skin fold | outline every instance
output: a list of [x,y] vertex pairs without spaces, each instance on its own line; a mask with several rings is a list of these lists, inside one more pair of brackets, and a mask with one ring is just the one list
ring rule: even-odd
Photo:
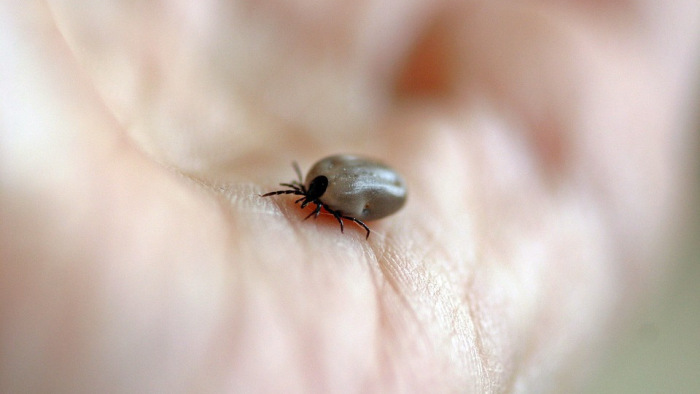
[[[669,268],[662,258],[681,220],[694,141],[689,127],[695,103],[700,6],[693,1],[521,1],[356,1],[317,3],[302,1],[86,2],[0,2],[0,302],[0,392],[567,392],[580,386],[624,317],[661,281]],[[337,153],[360,153],[388,163],[405,177],[411,194],[401,212],[369,224],[373,233],[367,242],[362,229],[349,223],[342,235],[332,215],[308,222],[292,196],[263,199],[258,196],[293,178],[289,164],[296,159],[305,172],[318,158]]]

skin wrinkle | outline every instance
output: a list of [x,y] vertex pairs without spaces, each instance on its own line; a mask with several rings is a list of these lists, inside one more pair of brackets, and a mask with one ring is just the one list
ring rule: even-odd
[[[460,314],[461,308],[448,300],[451,299],[441,290],[445,287],[437,287],[431,286],[433,279],[422,280],[413,278],[413,275],[406,277],[406,271],[399,269],[400,264],[391,264],[392,259],[388,258],[386,262],[389,262],[388,267],[396,266],[396,269],[389,268],[384,274],[394,290],[397,294],[402,294],[401,299],[406,300],[407,306],[417,325],[420,327],[425,327],[425,318],[420,317],[421,313],[412,307],[407,294],[412,294],[417,295],[419,300],[424,297],[419,294],[430,294],[432,299],[444,301],[437,303],[443,308],[439,308],[434,312],[440,321],[445,317],[451,317],[454,321]],[[452,348],[454,351],[453,341],[461,336],[469,337],[465,332],[460,333],[458,325],[447,324],[447,327],[452,326],[453,328],[452,334],[447,334],[451,330],[446,331],[447,348]],[[408,292],[401,289],[398,283],[412,283],[416,285],[420,283],[426,283],[426,287],[416,289]],[[476,357],[478,365],[481,365],[480,370],[485,371],[484,363],[483,352],[479,352],[479,356]],[[430,337],[427,325],[423,331],[426,339],[426,343],[434,343],[428,339]],[[420,258],[414,258],[415,261],[422,262],[417,266],[426,266],[428,260]],[[488,376],[485,374],[477,374],[487,381],[489,380]],[[486,387],[482,381],[477,387]],[[478,340],[478,332],[473,336]],[[429,303],[422,302],[423,306]],[[439,347],[439,342],[434,344]],[[398,273],[403,275],[396,276]]]
[[[501,383],[505,391],[513,384],[508,381],[513,381],[518,373],[517,366],[514,370],[512,367],[507,371],[509,372],[505,377]],[[488,332],[492,331],[485,327],[483,322],[478,318],[483,313],[483,308],[480,308],[478,313],[473,309],[474,320],[477,324],[476,329],[478,333],[484,331]],[[512,326],[514,322],[512,316],[507,315],[503,317],[502,324],[506,325],[505,330],[510,331],[514,330]],[[488,297],[494,290],[486,287],[487,295],[474,295],[470,297],[471,300],[470,305],[474,304],[480,298]],[[517,355],[520,355],[516,360],[515,365],[518,365],[517,361],[524,359],[522,345],[515,349]],[[506,257],[496,257],[494,262],[503,260],[510,261],[510,258]],[[513,276],[512,267],[504,267],[509,271],[507,271],[508,277]],[[489,360],[490,358],[484,355],[482,359]],[[503,249],[511,249],[505,246],[504,245]],[[488,275],[488,272],[484,272],[483,275]],[[480,349],[483,349],[483,342]],[[505,298],[511,298],[506,295]],[[527,343],[523,346],[527,347]],[[482,281],[487,279],[483,278]],[[478,308],[476,306],[472,308]],[[495,335],[492,332],[491,335]],[[513,357],[512,353],[510,356]]]
[[[450,311],[443,311],[442,314],[446,316],[451,316],[450,324],[447,324],[448,327],[454,327],[453,332],[453,338],[459,338],[460,336],[466,338],[472,337],[472,341],[476,347],[476,353],[464,354],[465,357],[471,357],[479,366],[479,370],[484,373],[476,375],[480,377],[481,382],[477,387],[490,387],[491,385],[487,383],[493,380],[488,375],[486,365],[488,365],[486,354],[483,350],[479,325],[475,323],[476,316],[473,312],[472,307],[470,303],[466,303],[464,308],[461,308],[455,303]],[[428,247],[420,247],[421,253],[412,257],[414,261],[422,262],[422,266],[428,266],[430,261],[429,256],[434,252],[438,252],[443,248],[438,246],[438,241],[442,237],[439,232],[435,234],[431,233],[425,235],[434,242],[427,241],[422,243]],[[466,309],[466,315],[469,317],[467,326],[461,326],[462,330],[460,330],[460,326],[451,322],[458,321],[463,309]],[[465,286],[463,290],[467,295],[471,286]],[[451,287],[449,291],[454,292],[460,287],[454,288]],[[439,256],[435,256],[436,260],[443,260]],[[460,284],[459,280],[453,284]],[[470,331],[473,335],[468,335]],[[438,267],[443,266],[440,263]],[[466,348],[471,348],[467,345]]]
[[[401,265],[399,255],[394,252],[390,252],[390,247],[388,244],[379,263],[380,272],[382,273],[383,283],[388,284],[393,293],[404,307],[404,311],[399,311],[402,316],[407,315],[412,326],[417,328],[419,332],[420,343],[430,343],[429,338],[422,325],[416,310],[409,300],[407,292],[402,290],[400,283],[407,283],[407,277],[404,275],[405,271],[399,268]],[[399,327],[398,321],[396,324],[390,324],[391,327]],[[391,331],[401,332],[401,330],[397,329]]]
[[385,299],[385,293],[387,289],[392,291],[395,296],[399,297],[399,300],[405,302],[405,300],[397,290],[396,284],[392,282],[392,278],[386,275],[385,270],[385,264],[380,262],[387,261],[386,255],[387,249],[386,244],[380,254],[367,254],[374,259],[369,263],[371,278],[375,288],[375,303],[377,310],[378,321],[375,342],[377,356],[377,362],[381,371],[380,376],[383,377],[388,373],[395,386],[399,383],[396,382],[398,368],[393,359],[391,342],[383,341],[382,338],[391,337],[398,337],[398,330],[395,324],[391,321],[388,305],[389,300]]
[[[455,325],[455,329],[459,335],[465,336],[465,341],[466,349],[472,349],[468,354],[472,360],[472,364],[476,364],[478,368],[476,374],[478,379],[477,390],[483,390],[487,392],[494,390],[496,381],[491,375],[489,365],[491,362],[485,350],[483,339],[483,335],[480,329],[480,325],[477,319],[478,317],[474,312],[472,304],[468,303],[462,308],[456,306],[458,314],[464,319],[460,319],[465,325],[462,326],[463,332],[459,332],[460,325]],[[464,314],[463,310],[466,309],[466,320]]]
[[[490,377],[487,354],[484,350],[481,330],[474,309],[473,303],[467,302],[464,307],[469,318],[468,332],[461,333],[470,339],[470,343],[474,346],[469,347],[470,351],[462,356],[471,360],[471,365],[476,365],[477,371],[471,371],[471,379],[476,378],[475,385],[472,389],[477,391],[488,390],[489,387],[494,388],[495,384],[494,379]],[[416,260],[425,262],[431,250],[437,250],[444,249],[444,247],[437,247],[444,235],[450,233],[450,229],[444,227],[438,228],[426,235],[427,241],[421,243],[420,249],[423,253],[419,256],[410,256]],[[444,204],[444,196],[439,194],[435,194],[429,197],[437,200],[433,203],[440,207],[445,207],[448,212],[450,204]],[[472,286],[462,286],[464,296],[459,294],[459,298],[468,300],[471,298],[470,294],[472,290]],[[439,314],[448,315],[461,308],[455,307],[454,309],[445,311],[438,311]],[[458,196],[468,194],[464,191],[455,190],[451,193]],[[474,278],[474,273],[470,271],[465,272],[467,280]],[[453,267],[443,267],[445,271],[455,274]],[[438,260],[448,260],[447,254],[444,259],[438,256],[432,257]],[[457,264],[461,261],[466,261],[461,259],[449,259]],[[459,279],[456,281],[447,282],[452,283],[457,287],[460,283]],[[423,245],[428,245],[427,251],[423,251]],[[460,245],[455,247],[460,251],[463,247]],[[461,372],[468,373],[468,369]],[[454,225],[460,225],[459,221]],[[468,169],[474,166],[467,166]],[[454,287],[451,291],[455,291]],[[464,187],[467,188],[465,183]]]
[[[486,328],[479,317],[484,313],[483,308],[478,305],[477,300],[493,295],[494,292],[501,293],[498,289],[491,288],[488,281],[489,271],[482,268],[475,273],[471,279],[471,283],[481,277],[480,281],[487,284],[482,286],[482,291],[487,291],[484,295],[472,286],[467,298],[467,305],[469,305],[472,318],[475,323],[475,330],[479,337],[479,349],[481,353],[481,359],[485,360],[485,370],[491,372],[493,363],[500,363],[500,356],[513,357],[513,351],[503,355],[501,351],[488,353],[484,351],[485,347],[483,337],[485,331],[491,338],[490,342],[498,338],[493,338],[495,334],[492,329]],[[506,369],[507,373],[500,380],[499,386],[508,387],[508,381],[513,379],[518,372],[511,367]],[[496,314],[501,317],[502,324],[507,325],[501,328],[511,332],[514,329],[513,324],[513,318],[507,315],[504,316]],[[511,258],[501,253],[488,260],[486,264],[492,264],[501,261],[510,261]],[[511,246],[506,244],[501,247],[496,246],[492,244],[492,248],[496,248],[502,250],[510,250]],[[514,267],[495,268],[498,269],[505,269],[507,274],[511,277]],[[495,307],[491,307],[487,310],[493,310]],[[515,349],[519,353],[521,348]],[[481,256],[480,261],[486,258]],[[488,347],[493,350],[493,345]],[[512,297],[506,296],[508,300]]]
[[[474,338],[475,350],[473,357],[481,362],[481,367],[484,372],[484,382],[482,387],[491,387],[489,392],[504,391],[504,386],[502,381],[499,388],[497,385],[497,380],[488,373],[490,369],[488,367],[489,363],[484,346],[483,337],[479,316],[475,309],[474,297],[468,291],[466,299],[467,310],[469,314],[471,324],[470,328],[473,333]],[[515,376],[513,374],[506,375],[506,379],[510,376]],[[468,287],[473,290],[473,285]]]

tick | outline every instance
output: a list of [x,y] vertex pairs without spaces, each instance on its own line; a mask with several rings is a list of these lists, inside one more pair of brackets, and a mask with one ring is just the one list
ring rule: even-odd
[[407,197],[407,189],[404,180],[396,171],[379,161],[356,155],[335,155],[322,159],[314,164],[307,174],[304,182],[298,164],[294,161],[293,166],[299,180],[281,184],[288,189],[269,192],[260,196],[264,197],[285,194],[301,195],[294,203],[301,203],[302,209],[311,204],[315,204],[315,208],[304,220],[313,216],[316,220],[322,208],[333,215],[340,225],[341,233],[344,232],[343,219],[351,220],[366,230],[366,240],[370,234],[370,230],[364,222],[383,218],[396,212],[404,205]]

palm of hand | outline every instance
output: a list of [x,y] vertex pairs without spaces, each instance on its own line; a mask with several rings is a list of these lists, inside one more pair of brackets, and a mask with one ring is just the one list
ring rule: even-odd
[[[76,14],[64,5],[22,20],[8,37],[33,44],[8,64],[25,77],[5,86],[14,113],[6,160],[3,224],[3,262],[3,308],[4,330],[42,350],[29,367],[5,368],[0,383],[22,388],[22,371],[38,372],[37,386],[98,389],[105,379],[117,380],[129,391],[178,387],[308,391],[388,389],[493,391],[554,389],[567,363],[588,359],[587,349],[629,297],[646,286],[656,267],[649,257],[671,210],[684,164],[672,155],[673,104],[684,99],[676,85],[652,86],[642,83],[661,63],[653,46],[641,52],[637,42],[616,30],[594,33],[593,21],[575,13],[559,14],[548,8],[485,6],[477,10],[459,7],[430,25],[428,15],[447,6],[435,4],[388,14],[363,9],[327,10],[334,18],[319,18],[295,8],[262,11],[253,7],[190,10],[145,8],[116,14],[114,30]],[[408,205],[396,216],[373,224],[370,241],[350,226],[342,236],[332,216],[310,223],[290,200],[261,200],[257,194],[292,176],[287,163],[296,159],[305,166],[337,149],[379,156],[406,174],[411,190]],[[42,35],[29,35],[26,27],[42,27]]]

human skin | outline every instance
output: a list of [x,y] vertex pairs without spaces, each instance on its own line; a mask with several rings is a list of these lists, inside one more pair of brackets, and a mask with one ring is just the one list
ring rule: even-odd
[[[353,1],[311,5],[305,1],[221,2],[65,2],[3,2],[0,6],[0,92],[0,392],[562,392],[579,386],[623,316],[660,282],[668,268],[661,258],[681,212],[692,145],[688,125],[695,85],[699,6],[694,1],[538,2]],[[361,228],[347,222],[344,235],[329,214],[307,222],[292,196],[260,199],[259,195],[293,179],[292,159],[307,169],[317,160],[332,153],[360,153],[382,159],[404,175],[409,185],[409,201],[398,214],[368,224],[373,233],[367,241]]]

